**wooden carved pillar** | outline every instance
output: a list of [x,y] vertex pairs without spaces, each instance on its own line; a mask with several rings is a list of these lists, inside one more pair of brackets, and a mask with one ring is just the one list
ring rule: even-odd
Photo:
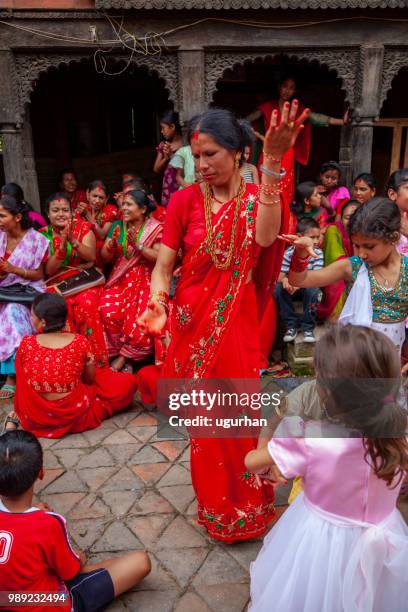
[[194,50],[190,51],[178,51],[178,58],[179,82],[179,103],[180,121],[184,124],[190,120],[195,115],[199,114],[204,111],[206,107],[205,96],[205,78],[204,51],[200,50]]
[[374,120],[378,117],[380,110],[380,91],[384,52],[384,46],[363,46],[361,50],[359,103],[356,109],[355,117],[353,121],[353,139],[352,144],[353,156],[352,173],[354,177],[361,172],[370,172],[371,170]]
[[22,140],[25,170],[25,187],[24,192],[27,200],[36,210],[41,211],[40,198],[38,186],[38,181],[35,160],[33,140],[29,106],[27,104],[25,115],[25,119],[22,130]]
[[3,161],[5,178],[6,182],[15,182],[19,184],[25,192],[26,186],[26,177],[22,138],[22,131],[14,124],[0,123],[0,132],[3,142]]
[[0,81],[0,132],[3,142],[3,163],[6,182],[16,182],[22,187],[29,202],[34,206],[39,209],[38,187],[33,154],[31,128],[28,116],[23,124],[18,91],[17,74],[13,53],[8,50],[0,50],[0,73],[2,77]]

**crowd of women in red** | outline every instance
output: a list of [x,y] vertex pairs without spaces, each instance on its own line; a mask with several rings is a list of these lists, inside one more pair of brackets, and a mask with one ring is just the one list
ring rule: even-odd
[[[249,124],[223,109],[212,109],[195,118],[189,146],[183,147],[176,114],[166,114],[160,125],[165,140],[158,147],[154,171],[163,174],[162,197],[159,208],[145,183],[134,175],[125,175],[122,190],[111,199],[103,181],[93,180],[85,191],[79,190],[75,174],[67,169],[61,175],[60,191],[47,198],[46,210],[49,222],[37,231],[31,229],[24,197],[2,196],[0,203],[0,324],[11,331],[0,343],[0,367],[7,380],[0,393],[3,399],[15,396],[15,412],[23,428],[39,436],[58,437],[98,426],[102,421],[131,403],[136,387],[155,401],[157,378],[172,380],[245,379],[256,390],[262,365],[271,347],[276,326],[272,290],[280,271],[285,243],[276,237],[289,231],[291,219],[312,218],[326,233],[328,263],[352,254],[345,227],[354,209],[376,193],[372,177],[363,174],[354,181],[354,204],[347,189],[341,186],[340,166],[332,161],[324,163],[316,181],[297,185],[293,207],[293,165],[297,155],[306,164],[309,149],[308,110],[287,99],[283,83],[278,103],[261,109],[264,121],[263,147],[259,186],[249,181],[258,173],[247,167],[246,154],[254,132]],[[263,535],[274,513],[272,484],[247,472],[243,458],[258,445],[254,436],[228,438],[191,431],[191,472],[198,503],[198,518],[212,537],[227,542]],[[326,317],[335,312],[342,299],[345,284],[337,283],[325,296]],[[194,183],[181,189],[170,161],[176,152],[183,175]],[[155,353],[161,365],[141,368]]]

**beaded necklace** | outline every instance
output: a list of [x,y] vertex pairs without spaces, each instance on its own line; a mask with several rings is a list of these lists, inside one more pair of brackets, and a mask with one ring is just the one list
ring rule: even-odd
[[204,198],[204,206],[206,226],[206,239],[208,251],[215,267],[219,270],[227,270],[230,266],[232,260],[235,243],[236,232],[240,208],[241,208],[241,201],[245,191],[245,181],[241,178],[240,186],[236,198],[235,206],[232,223],[230,243],[228,247],[226,258],[224,262],[221,262],[216,252],[216,247],[214,239],[212,224],[212,202],[214,198],[210,186],[205,183]]

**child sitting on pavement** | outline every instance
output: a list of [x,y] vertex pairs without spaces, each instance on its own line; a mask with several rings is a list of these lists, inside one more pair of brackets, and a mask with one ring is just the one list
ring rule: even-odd
[[[289,270],[294,248],[290,247],[285,252],[280,273],[275,291],[275,296],[279,309],[280,315],[286,326],[286,332],[283,339],[285,343],[294,341],[297,335],[299,326],[302,330],[305,342],[310,343],[315,342],[314,330],[316,315],[316,310],[320,293],[320,289],[315,287],[313,288],[299,289],[290,285],[287,275]],[[320,229],[317,221],[311,218],[301,218],[296,225],[296,232],[297,236],[307,236],[311,238],[315,247],[320,243]],[[318,257],[310,261],[309,265],[311,270],[315,270],[323,268],[324,263],[323,258],[323,251],[319,248],[314,248]],[[293,299],[294,294],[303,300],[303,312],[300,316],[294,311]]]
[[[22,594],[31,593],[32,605],[19,606],[17,600],[10,603],[15,611],[38,612],[45,609],[50,612],[90,612],[104,609],[111,601],[137,584],[151,571],[150,559],[145,551],[137,551],[96,564],[87,564],[84,553],[76,553],[70,545],[65,520],[58,514],[32,505],[35,480],[44,478],[42,448],[38,440],[29,432],[20,430],[8,431],[0,437],[0,590]],[[49,598],[44,600],[34,597],[47,593]]]

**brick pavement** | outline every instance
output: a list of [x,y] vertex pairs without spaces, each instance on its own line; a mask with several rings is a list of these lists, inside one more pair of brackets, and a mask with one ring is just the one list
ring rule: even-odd
[[[196,505],[189,472],[189,446],[187,440],[160,440],[157,436],[157,423],[154,413],[148,412],[136,402],[129,410],[106,421],[98,429],[57,440],[42,439],[45,457],[45,479],[36,485],[36,498],[66,517],[73,542],[87,553],[89,561],[96,561],[131,550],[144,549],[148,551],[152,562],[152,573],[133,590],[124,595],[107,609],[111,612],[127,610],[146,612],[239,612],[245,610],[249,599],[249,564],[256,556],[261,546],[261,540],[228,545],[217,543],[207,537],[205,530],[195,522]],[[285,503],[288,491],[282,489],[277,495],[277,503]],[[13,407],[3,404],[0,408],[1,417]],[[402,509],[408,518],[408,502]],[[279,514],[285,509],[283,505],[277,508]]]

